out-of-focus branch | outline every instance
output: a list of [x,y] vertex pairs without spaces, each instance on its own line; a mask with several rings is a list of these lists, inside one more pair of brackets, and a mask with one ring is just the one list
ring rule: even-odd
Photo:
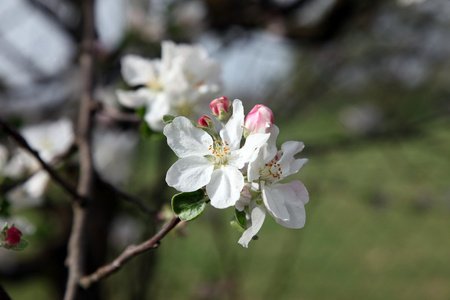
[[1,285],[0,286],[0,299],[5,300],[11,300],[11,299],[7,293]]
[[[91,136],[92,118],[91,107],[94,82],[94,58],[93,51],[95,34],[93,5],[95,0],[85,0],[82,2],[83,22],[83,29],[82,52],[80,58],[80,66],[82,74],[83,88],[81,97],[78,124],[78,133],[77,140],[79,149],[80,161],[80,172],[77,191],[80,195],[86,198],[91,198],[93,190],[94,172],[91,150]],[[68,253],[66,264],[69,268],[69,272],[64,300],[75,300],[78,296],[79,287],[78,283],[84,272],[85,252],[83,242],[87,218],[87,210],[85,201],[75,201],[73,204],[73,214],[72,229],[68,245]]]
[[[40,169],[30,173],[22,178],[19,179],[11,183],[7,183],[0,185],[0,194],[5,194],[7,193],[18,186],[24,183],[34,175],[42,169]],[[63,153],[54,157],[48,164],[51,168],[57,164],[63,160],[67,157],[73,152],[76,147],[75,143],[70,147]]]
[[138,245],[132,245],[128,246],[122,254],[121,254],[112,262],[99,268],[93,273],[80,279],[80,285],[87,288],[94,283],[99,281],[111,275],[119,270],[123,265],[134,257],[151,249],[157,248],[159,245],[162,238],[180,223],[178,216],[174,216],[172,220],[159,231],[158,233],[148,240]]
[[[36,0],[28,0],[28,3],[45,15],[47,18],[51,20],[67,33],[73,40],[77,40],[79,36],[79,34],[75,28],[71,28],[67,22],[59,17],[57,14],[44,3],[40,1]],[[64,5],[64,3],[60,3],[57,5]]]
[[0,128],[9,136],[18,143],[21,147],[25,149],[38,160],[44,170],[46,170],[53,179],[65,190],[72,196],[76,199],[84,199],[84,196],[78,193],[64,180],[53,170],[53,168],[42,159],[37,151],[32,148],[19,132],[7,124],[4,120],[0,118]]
[[111,107],[106,106],[99,102],[95,102],[94,104],[93,102],[92,108],[97,114],[106,116],[114,120],[115,121],[123,122],[136,123],[141,123],[142,119],[134,113],[127,113],[119,111]]
[[153,217],[155,217],[157,213],[156,211],[152,210],[139,198],[129,194],[121,190],[110,183],[106,182],[107,181],[102,180],[103,184],[105,185],[112,191],[122,198],[134,204],[138,207],[144,212]]

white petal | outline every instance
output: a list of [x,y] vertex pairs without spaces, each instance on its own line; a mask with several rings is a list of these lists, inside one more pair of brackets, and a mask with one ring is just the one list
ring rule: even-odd
[[211,136],[201,129],[194,127],[190,120],[184,117],[178,117],[173,120],[173,122],[165,126],[164,130],[164,134],[167,138],[167,142],[170,147],[178,157],[185,157],[193,155],[196,156],[202,156],[211,154],[209,147],[213,142]]
[[265,219],[266,214],[266,210],[263,205],[257,205],[252,209],[251,214],[251,226],[246,230],[244,232],[238,242],[238,243],[247,248],[249,243],[252,239],[259,231],[262,226]]
[[234,206],[240,197],[240,193],[244,185],[244,179],[242,174],[237,168],[230,166],[222,166],[221,168],[217,169],[212,173],[211,180],[206,186],[206,190],[213,206],[217,208],[224,208]]
[[220,135],[223,140],[228,142],[231,150],[235,150],[240,148],[240,143],[242,138],[244,122],[244,112],[242,102],[237,99],[233,101],[233,111],[232,115],[220,132]]
[[269,132],[270,136],[266,143],[262,145],[258,155],[256,159],[250,159],[247,171],[247,177],[249,182],[256,181],[259,177],[259,173],[261,168],[263,168],[265,164],[271,161],[275,156],[277,152],[276,141],[279,133],[279,129],[276,125],[272,124],[270,127]]
[[136,55],[125,55],[121,60],[121,72],[123,77],[127,84],[131,86],[142,85],[146,85],[148,82],[157,78],[159,74],[159,60],[152,60],[146,59]]
[[141,88],[135,91],[130,91],[118,90],[116,91],[116,95],[120,104],[126,107],[131,108],[137,108],[145,106],[148,103],[152,101],[154,97],[154,93],[152,93],[149,89],[145,88]]
[[37,198],[42,196],[44,192],[50,177],[46,171],[40,170],[42,171],[39,171],[35,174],[29,179],[26,182],[23,186],[24,189],[27,194],[34,198]]
[[175,162],[169,169],[166,175],[166,181],[168,185],[182,192],[189,192],[194,191],[204,186],[209,183],[211,179],[211,175],[214,169],[214,166],[207,158],[199,156],[192,156],[183,158]]
[[268,185],[263,182],[261,182],[262,195],[264,203],[270,214],[277,220],[279,219],[285,221],[289,221],[289,214],[285,205],[285,198],[295,197],[295,193],[292,189],[288,188],[289,189],[283,189],[283,185],[280,184]]
[[289,175],[297,173],[303,166],[305,164],[308,162],[308,159],[304,158],[302,159],[297,159],[293,161],[289,167],[289,172],[288,170],[285,174],[283,171],[283,178]]
[[287,210],[289,214],[289,220],[285,221],[280,219],[275,218],[277,223],[284,226],[288,228],[300,228],[304,227],[306,221],[306,217],[304,205],[309,201],[309,196],[307,191],[303,184],[299,181],[293,181],[286,184],[279,184],[285,190],[289,189],[293,191],[294,195],[293,197],[291,193],[284,193],[285,197],[284,202],[286,206]]
[[247,137],[244,146],[240,149],[236,151],[232,151],[230,155],[229,160],[230,165],[233,165],[240,169],[240,168],[244,167],[245,163],[252,161],[256,159],[258,154],[261,147],[266,143],[270,136],[270,134],[253,134]]
[[283,143],[281,147],[282,153],[283,153],[281,158],[279,161],[280,166],[283,172],[284,177],[295,173],[290,171],[291,169],[291,165],[294,161],[295,160],[294,155],[298,153],[304,148],[304,144],[302,142],[294,141],[288,141],[284,143]]
[[162,131],[164,127],[163,116],[171,113],[170,110],[171,109],[169,100],[167,99],[167,95],[164,93],[159,93],[153,102],[149,104],[145,115],[144,119],[152,130],[160,132]]

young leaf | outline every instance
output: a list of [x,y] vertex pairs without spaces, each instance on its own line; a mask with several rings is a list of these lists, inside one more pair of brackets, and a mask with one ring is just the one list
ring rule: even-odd
[[235,210],[235,214],[236,220],[240,226],[244,229],[246,229],[246,215],[245,211],[240,211],[236,209]]
[[201,189],[193,192],[189,192],[181,193],[177,194],[172,197],[172,208],[175,214],[177,214],[181,220],[185,221],[189,221],[193,220],[198,217],[202,214],[206,206],[206,202],[207,198],[205,198],[204,191]]
[[26,249],[29,246],[29,242],[27,240],[23,239],[21,239],[19,244],[16,246],[10,248],[11,250],[18,251],[22,251]]
[[230,225],[239,232],[242,233],[245,231],[246,227],[246,215],[245,211],[240,211],[236,209],[235,210],[235,215],[233,220],[231,222],[230,220]]
[[172,123],[173,119],[177,117],[176,116],[170,115],[164,115],[163,118],[163,122],[166,124]]
[[238,232],[242,233],[246,230],[234,219],[230,222],[231,227],[238,231]]

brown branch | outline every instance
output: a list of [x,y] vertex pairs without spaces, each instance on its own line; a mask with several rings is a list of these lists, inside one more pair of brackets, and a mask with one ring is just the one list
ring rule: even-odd
[[98,115],[103,115],[116,121],[122,122],[135,123],[139,124],[143,121],[138,115],[134,113],[130,113],[122,112],[114,108],[110,107],[107,106],[100,102],[95,102],[92,106],[92,110],[98,113]]
[[[22,178],[18,179],[11,183],[7,183],[3,184],[0,185],[0,194],[5,194],[7,193],[18,186],[24,183],[28,180],[34,175],[42,169],[42,168],[39,169],[34,171],[28,174]],[[48,164],[51,167],[53,167],[61,161],[68,157],[73,152],[76,147],[75,143],[69,147],[66,151],[54,157]],[[76,197],[80,197],[79,195]]]
[[[83,29],[82,52],[80,58],[80,66],[82,74],[83,88],[81,97],[78,124],[78,143],[80,159],[80,172],[77,190],[79,194],[87,199],[91,198],[93,191],[94,171],[91,150],[91,135],[92,119],[91,110],[92,96],[94,81],[94,58],[93,51],[95,34],[93,5],[94,0],[84,0],[82,3],[83,19]],[[65,295],[63,300],[74,300],[78,298],[79,287],[78,283],[84,272],[85,257],[84,240],[87,215],[86,201],[75,201],[72,206],[73,212],[72,230],[70,236],[68,246],[68,255],[66,260],[66,264],[69,269]]]
[[180,223],[180,220],[178,216],[174,216],[172,220],[159,231],[158,233],[148,240],[138,245],[131,245],[126,248],[115,260],[110,263],[99,268],[93,273],[80,279],[80,285],[85,288],[87,288],[94,283],[99,281],[111,275],[116,272],[127,262],[136,256],[149,250],[154,249],[158,247],[162,238]]
[[76,199],[84,199],[84,197],[75,191],[76,190],[72,187],[55,172],[52,167],[41,158],[38,152],[32,148],[20,133],[10,126],[0,117],[0,128],[9,136],[18,143],[21,147],[25,149],[38,160],[44,170],[46,170],[53,179],[65,190],[72,196]]
[[0,285],[0,299],[3,300],[11,300],[10,296],[7,293],[4,288]]

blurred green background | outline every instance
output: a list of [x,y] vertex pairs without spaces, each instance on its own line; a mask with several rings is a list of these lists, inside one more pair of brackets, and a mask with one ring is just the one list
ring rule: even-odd
[[[156,56],[162,39],[172,39],[178,42],[198,41],[209,47],[212,56],[224,62],[225,89],[223,95],[231,99],[240,98],[247,114],[255,103],[264,103],[273,109],[280,132],[278,144],[291,140],[303,141],[306,147],[299,156],[310,160],[291,180],[301,180],[309,191],[310,201],[306,206],[307,223],[302,230],[285,229],[268,216],[256,240],[246,249],[237,243],[240,235],[228,225],[233,216],[233,209],[219,211],[209,206],[201,217],[170,233],[156,250],[133,259],[122,270],[99,284],[99,299],[346,299],[450,299],[450,158],[450,59],[450,4],[445,0],[360,2],[349,0],[323,1],[205,1],[132,2],[135,12],[141,7],[145,9],[147,21],[136,25],[129,20],[119,43],[99,59],[99,87],[117,88],[121,83],[118,59],[126,52],[138,53],[149,57]],[[65,282],[63,265],[71,209],[61,198],[58,187],[51,187],[44,206],[16,212],[36,224],[36,234],[27,237],[32,246],[25,252],[9,254],[2,260],[15,262],[1,271],[0,282],[13,299],[59,299]],[[164,178],[166,170],[176,159],[161,137],[139,140],[136,157],[125,190],[142,198],[154,208],[164,207],[176,191],[165,187]],[[118,228],[132,226],[125,234],[125,241],[138,243],[152,235],[158,225],[128,202],[111,201],[114,213],[127,222],[115,227],[111,224],[109,240],[124,240],[111,233]],[[126,243],[110,241],[105,262],[111,261],[125,248]],[[201,17],[195,22],[180,13],[189,11],[186,3],[193,3]],[[156,19],[165,30],[161,35],[153,36],[155,28]],[[245,54],[240,60],[232,60],[240,52]],[[269,73],[269,77],[257,77],[255,73]],[[17,116],[14,106],[8,113]]]

